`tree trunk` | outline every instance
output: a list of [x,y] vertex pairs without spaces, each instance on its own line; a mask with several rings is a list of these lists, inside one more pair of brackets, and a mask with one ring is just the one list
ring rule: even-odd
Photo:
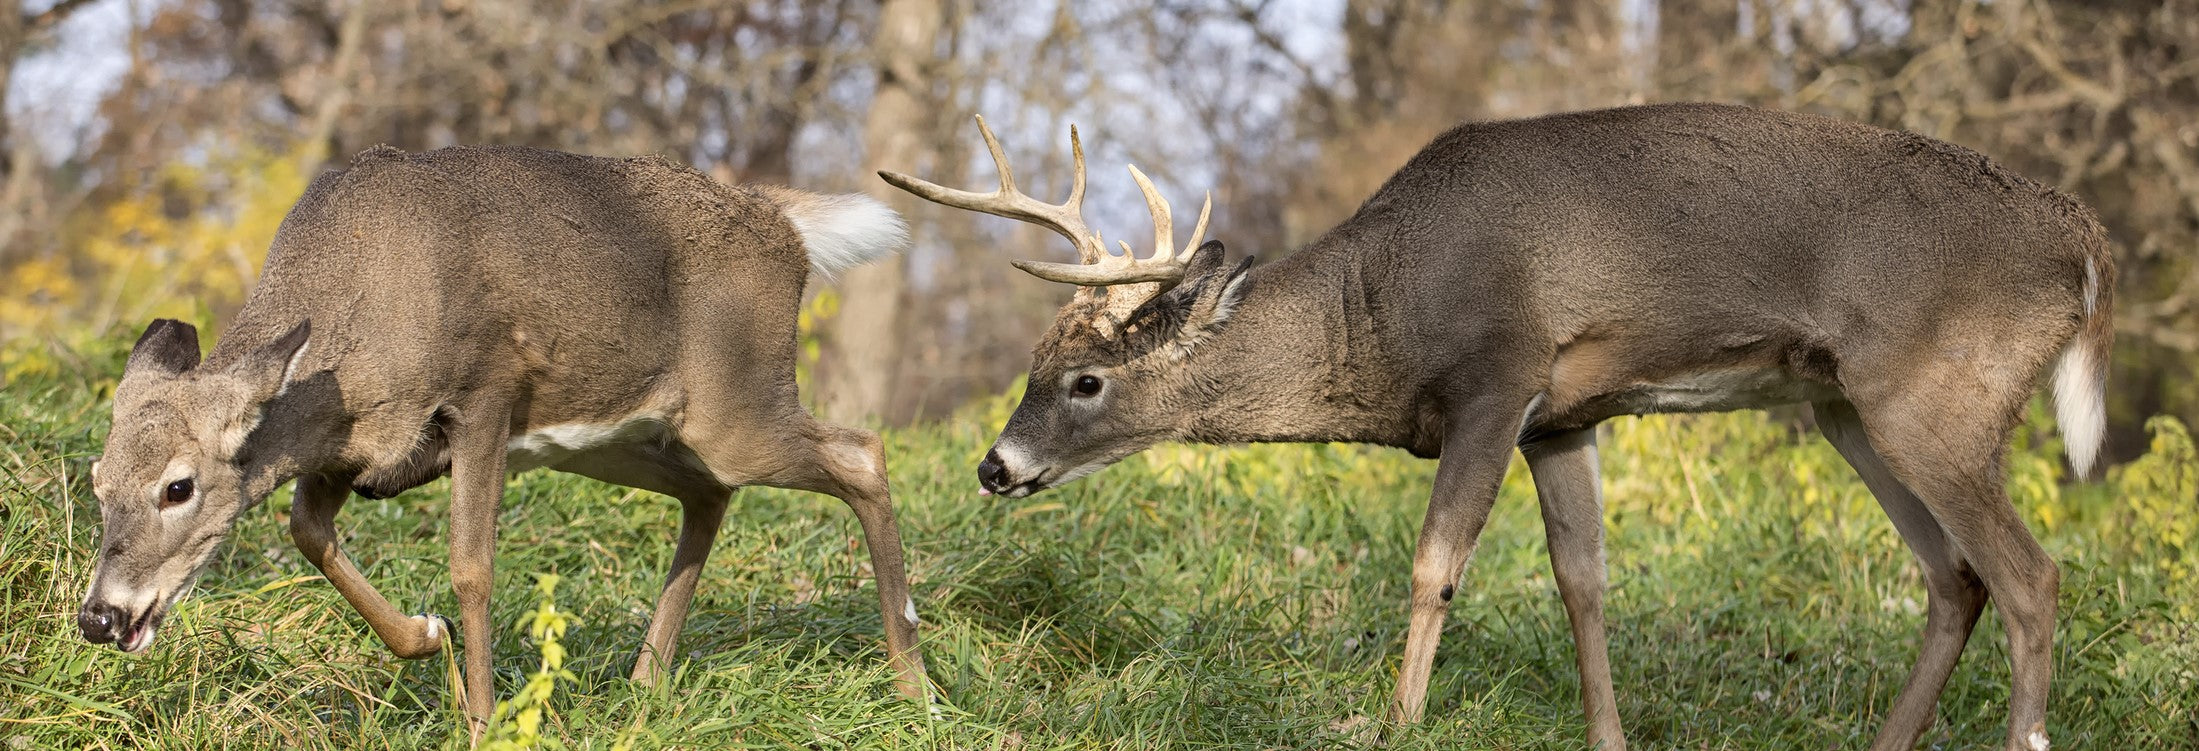
[[[25,20],[21,14],[10,8],[0,8],[0,184],[4,184],[12,169],[9,120],[6,108],[13,66],[22,51],[25,39]],[[0,237],[0,247],[4,247],[8,238]]]
[[[901,358],[899,315],[903,307],[907,260],[905,256],[844,272],[838,286],[842,301],[838,315],[831,323],[829,361],[820,370],[820,403],[826,419],[844,423],[905,419],[912,405],[890,404]],[[944,10],[941,0],[888,0],[883,5],[873,47],[878,59],[877,88],[864,125],[865,156],[863,175],[885,168],[910,171],[924,156],[930,114],[926,102]],[[913,199],[878,180],[864,180],[868,192],[907,213]]]

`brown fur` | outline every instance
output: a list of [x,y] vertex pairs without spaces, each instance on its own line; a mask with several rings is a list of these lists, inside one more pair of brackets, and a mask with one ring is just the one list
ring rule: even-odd
[[[1095,335],[1088,304],[1066,306],[1034,351],[1029,391],[979,471],[988,487],[1024,495],[1081,475],[1159,441],[1359,441],[1443,457],[1413,571],[1412,621],[1393,717],[1417,721],[1448,597],[1471,551],[1514,445],[1523,441],[1550,528],[1552,556],[1578,644],[1590,738],[1607,749],[1623,748],[1601,630],[1602,557],[1593,426],[1615,415],[1811,401],[1823,412],[1854,415],[1827,428],[1887,505],[1931,579],[1933,615],[1917,667],[1873,746],[1907,749],[1929,725],[1939,689],[1989,590],[2010,627],[2014,675],[2007,743],[2025,750],[2044,715],[2057,573],[2001,493],[2001,455],[2020,408],[2055,355],[2076,347],[2099,354],[2083,376],[2097,380],[2109,338],[2114,269],[2102,227],[2080,203],[1962,148],[1910,134],[1810,116],[1717,105],[1656,105],[1460,126],[1436,138],[1343,224],[1282,261],[1252,270],[1233,313],[1193,320],[1193,294],[1164,294],[1139,312],[1153,322],[1120,342]],[[1758,372],[1764,380],[1732,392],[1672,395],[1673,380]],[[1216,257],[1185,274],[1181,289],[1214,290],[1229,280]],[[1082,374],[1106,378],[1100,397],[1075,397],[1067,388]],[[1185,356],[1172,351],[1172,336],[1196,324],[1204,339]],[[2088,264],[2100,290],[2085,314]]]
[[[202,365],[188,325],[156,321],[117,392],[114,430],[98,472],[107,547],[86,604],[86,636],[117,637],[111,616],[159,619],[241,513],[286,481],[300,479],[291,531],[299,547],[401,657],[422,658],[439,649],[434,621],[402,615],[368,584],[338,548],[332,519],[350,491],[381,498],[447,474],[452,475],[451,564],[466,636],[467,705],[478,722],[492,707],[488,589],[507,458],[515,439],[550,427],[635,421],[634,436],[578,453],[542,450],[547,466],[675,496],[686,509],[673,569],[633,675],[653,679],[669,661],[697,576],[732,490],[749,484],[796,488],[839,496],[857,512],[873,557],[890,651],[910,695],[921,695],[923,676],[879,441],[867,432],[817,423],[798,404],[794,375],[796,312],[811,262],[790,212],[823,217],[801,192],[732,188],[663,158],[606,159],[520,148],[453,148],[411,155],[384,146],[359,154],[351,168],[317,178],[281,225],[260,282],[223,339]],[[198,476],[197,506],[162,512],[150,491],[177,464]],[[200,445],[230,425],[245,425],[250,436],[236,452],[207,451]],[[155,607],[109,602],[114,592],[158,590]]]

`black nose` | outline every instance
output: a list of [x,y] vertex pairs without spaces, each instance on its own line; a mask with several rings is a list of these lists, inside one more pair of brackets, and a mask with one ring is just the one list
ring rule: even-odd
[[996,451],[989,451],[978,467],[977,473],[982,487],[993,492],[1001,492],[1009,485],[1007,472]]
[[86,603],[80,611],[77,621],[82,637],[93,643],[109,643],[117,640],[125,619],[121,610],[113,605],[102,603]]

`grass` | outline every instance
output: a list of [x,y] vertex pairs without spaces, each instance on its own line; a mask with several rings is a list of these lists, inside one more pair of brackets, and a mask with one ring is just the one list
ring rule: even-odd
[[[536,576],[556,573],[565,671],[543,714],[543,735],[570,748],[1325,748],[1365,737],[1388,702],[1402,647],[1412,545],[1435,465],[1388,450],[1344,446],[1162,447],[1068,488],[1015,502],[975,495],[970,468],[1013,401],[1002,396],[949,421],[886,433],[931,674],[948,700],[939,718],[894,696],[856,522],[834,499],[761,489],[740,493],[707,570],[668,685],[636,686],[625,679],[671,553],[678,509],[668,498],[540,471],[511,480],[503,514],[495,607],[499,696],[510,698],[544,663],[520,627],[541,609]],[[1611,580],[1607,605],[1622,717],[1637,748],[1849,748],[1865,746],[1906,675],[1922,624],[1922,586],[1905,548],[1854,475],[1821,440],[1755,413],[1614,421],[1604,441]],[[152,652],[136,657],[82,642],[72,624],[97,537],[98,513],[82,476],[99,447],[125,335],[6,384],[0,403],[0,749],[464,748],[447,657],[398,662],[286,541],[287,490],[248,513],[194,595],[179,606]],[[2059,485],[2052,442],[2028,430],[2011,463],[2017,504],[2063,569],[2051,728],[2057,748],[2199,748],[2199,598],[2189,444],[2163,423],[2162,455],[2095,484]],[[1550,575],[1531,487],[1516,462],[1444,633],[1425,725],[1393,732],[1389,748],[1583,748],[1568,627]],[[411,611],[456,612],[443,561],[447,488],[440,483],[387,500],[354,499],[340,520],[354,555],[383,591]],[[1942,699],[1926,748],[1998,747],[2008,672],[1998,621],[1987,615]]]

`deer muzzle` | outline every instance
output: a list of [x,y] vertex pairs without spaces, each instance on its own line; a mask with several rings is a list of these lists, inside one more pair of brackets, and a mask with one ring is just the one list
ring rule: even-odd
[[77,618],[77,624],[81,635],[88,641],[95,644],[111,643],[124,652],[139,652],[150,646],[157,632],[163,614],[155,612],[162,601],[156,598],[152,604],[137,613],[103,600],[88,600],[82,607]]
[[1020,457],[1012,454],[1004,455],[996,444],[979,465],[977,470],[981,495],[999,495],[1010,498],[1023,498],[1048,487],[1044,481],[1048,470],[1031,471],[1027,462],[1017,461]]

